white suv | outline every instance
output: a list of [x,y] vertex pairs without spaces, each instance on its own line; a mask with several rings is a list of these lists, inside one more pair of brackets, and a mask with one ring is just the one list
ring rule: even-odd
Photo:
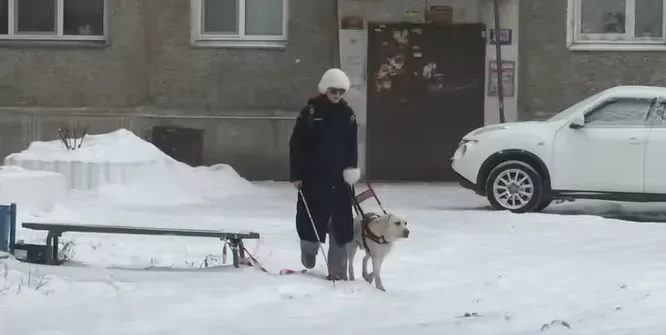
[[666,117],[664,113],[666,102],[666,88],[645,86],[618,86],[593,95],[571,106],[545,121],[519,122],[491,125],[475,130],[464,136],[458,148],[451,159],[451,166],[461,179],[461,185],[487,197],[493,208],[515,212],[541,211],[554,200],[593,199],[624,201],[666,201]]

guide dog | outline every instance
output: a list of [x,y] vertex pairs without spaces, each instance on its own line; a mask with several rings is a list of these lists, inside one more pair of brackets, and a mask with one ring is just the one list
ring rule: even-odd
[[[362,261],[362,276],[368,283],[372,283],[374,278],[376,288],[385,292],[380,273],[382,264],[392,249],[395,241],[408,238],[410,232],[404,219],[390,213],[382,215],[378,215],[374,213],[368,213],[364,216],[357,216],[354,220],[354,240],[347,245],[348,263],[348,276],[349,280],[355,280],[353,261],[356,253],[358,249],[363,249],[367,252]],[[367,265],[370,259],[372,260],[373,272],[368,274]]]

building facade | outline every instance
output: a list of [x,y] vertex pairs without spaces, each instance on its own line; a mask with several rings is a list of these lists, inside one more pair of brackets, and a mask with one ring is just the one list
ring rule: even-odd
[[4,156],[25,149],[31,141],[58,139],[57,129],[66,123],[90,125],[90,133],[102,133],[124,127],[149,140],[152,127],[158,125],[175,125],[203,130],[203,164],[228,163],[248,179],[281,179],[287,176],[288,140],[296,113],[301,109],[309,95],[314,94],[322,72],[338,63],[337,24],[337,8],[334,1],[288,0],[76,0],[36,1],[0,0],[0,153]]
[[[448,161],[462,136],[474,128],[499,122],[498,88],[502,86],[505,121],[542,119],[595,92],[619,84],[663,84],[666,79],[664,0],[499,0],[500,31],[495,33],[493,0],[58,0],[51,2],[22,2],[18,0],[0,0],[0,154],[4,155],[24,149],[31,141],[57,139],[57,128],[66,123],[90,124],[92,134],[127,128],[149,140],[153,126],[172,125],[203,130],[203,164],[228,163],[246,178],[285,180],[288,175],[288,141],[296,115],[309,95],[314,94],[322,71],[336,65],[349,74],[353,86],[346,97],[358,115],[360,166],[368,180],[454,180]],[[503,73],[498,77],[496,43],[500,43]]]
[[666,40],[665,5],[663,0],[642,1],[632,0],[531,0],[520,2],[520,63],[519,118],[523,120],[547,118],[579,100],[611,86],[639,84],[665,86],[666,82]]

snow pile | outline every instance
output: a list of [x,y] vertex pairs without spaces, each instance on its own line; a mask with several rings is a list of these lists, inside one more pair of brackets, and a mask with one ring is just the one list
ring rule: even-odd
[[85,136],[81,147],[75,150],[67,150],[61,141],[57,140],[45,142],[39,141],[32,142],[26,150],[9,155],[6,160],[24,161],[65,162],[106,163],[138,163],[167,161],[171,158],[163,153],[151,143],[145,141],[129,130],[121,128],[111,133]]
[[96,191],[97,195],[106,198],[110,201],[117,203],[140,205],[174,205],[198,203],[206,200],[210,200],[236,194],[251,192],[254,188],[252,184],[238,175],[232,167],[224,164],[220,164],[209,167],[199,167],[193,168],[176,160],[162,164],[148,164],[139,169],[123,184],[114,184],[108,183],[100,186]]
[[110,197],[123,203],[160,204],[177,204],[198,202],[253,190],[252,185],[236,173],[232,167],[222,164],[209,167],[201,167],[193,168],[170,157],[153,145],[125,129],[120,129],[111,133],[86,136],[80,148],[68,151],[59,140],[44,142],[34,142],[24,151],[6,156],[5,165],[16,165],[26,169],[56,172],[63,175],[70,189],[92,191],[103,197]]
[[16,166],[2,166],[0,169],[0,205],[8,205],[12,203],[16,203],[23,206],[33,207],[42,210],[49,210],[67,195],[66,181],[62,174],[42,171],[32,171]]
[[[38,222],[57,223],[80,224],[86,224],[86,218],[84,218],[77,212],[68,208],[63,205],[58,203],[48,210],[25,210],[22,205],[18,207],[17,222]],[[42,234],[39,234],[39,239],[40,243],[43,242]],[[23,228],[19,227],[19,231]],[[37,241],[34,240],[30,242]]]

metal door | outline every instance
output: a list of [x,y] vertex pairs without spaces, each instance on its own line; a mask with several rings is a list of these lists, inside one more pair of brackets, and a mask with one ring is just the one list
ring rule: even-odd
[[368,95],[366,175],[371,180],[451,181],[456,177],[448,163],[463,135],[484,124],[485,76],[485,24],[474,24],[436,25],[412,23],[393,24],[369,24],[368,57]]

